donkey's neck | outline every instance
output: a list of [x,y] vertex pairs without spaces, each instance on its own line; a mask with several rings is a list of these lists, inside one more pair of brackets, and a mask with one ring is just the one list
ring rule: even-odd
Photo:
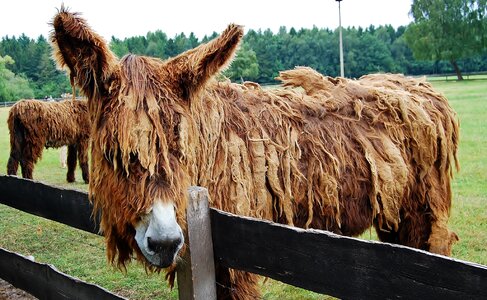
[[[275,97],[272,92],[264,91],[257,87],[248,87],[244,85],[228,83],[210,83],[197,99],[191,102],[189,118],[182,118],[179,128],[180,134],[180,147],[193,184],[207,187],[213,206],[234,213],[272,219],[272,215],[264,215],[272,212],[271,205],[265,192],[265,179],[266,169],[264,146],[267,140],[273,139],[273,134],[268,134],[274,127],[279,126],[277,121],[269,120],[270,127],[261,126],[264,122],[259,122],[260,112],[267,108],[260,101],[269,102],[270,98]],[[255,190],[263,195],[252,196]],[[266,147],[272,150],[274,146],[270,145]],[[283,147],[288,147],[286,139]]]

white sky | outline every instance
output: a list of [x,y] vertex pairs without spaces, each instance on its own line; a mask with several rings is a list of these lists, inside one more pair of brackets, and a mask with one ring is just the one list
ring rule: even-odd
[[[0,38],[6,36],[18,36],[23,33],[32,38],[36,38],[41,34],[47,37],[51,28],[47,25],[63,2],[73,12],[81,12],[92,28],[108,40],[113,36],[120,38],[143,35],[150,31],[162,30],[171,38],[182,32],[188,34],[193,31],[198,38],[223,31],[230,22],[244,25],[246,29],[270,29],[275,33],[280,26],[293,27],[297,29],[313,27],[335,29],[338,25],[338,3],[334,0],[238,0],[171,0],[167,1],[159,0],[114,1],[109,0],[2,0],[0,6]],[[412,0],[344,0],[341,2],[342,22],[343,27],[356,26],[367,27],[372,24],[377,26],[389,24],[395,27],[408,24],[412,21],[409,12]]]

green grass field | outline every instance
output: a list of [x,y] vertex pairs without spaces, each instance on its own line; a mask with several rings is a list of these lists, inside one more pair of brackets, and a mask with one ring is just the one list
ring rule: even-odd
[[[136,264],[131,264],[125,275],[107,264],[105,256],[103,238],[40,218],[0,205],[0,231],[2,235],[0,247],[26,255],[33,255],[37,261],[52,264],[61,271],[90,282],[98,284],[116,293],[132,299],[177,299],[177,290],[170,291],[165,283],[163,274],[147,274]],[[453,257],[482,264],[487,265],[487,105],[487,79],[458,82],[434,80],[434,86],[445,94],[458,114],[461,124],[461,140],[459,154],[461,171],[455,174],[453,185],[454,197],[450,226],[459,236],[461,240],[453,247]],[[59,150],[49,149],[44,152],[42,160],[34,168],[34,178],[52,184],[86,191],[88,186],[82,183],[80,171],[76,173],[77,181],[74,185],[65,183],[66,170],[60,167],[59,158]],[[327,299],[328,297],[299,289],[271,280],[262,282],[263,299]],[[0,108],[0,174],[5,174],[9,151],[9,136],[6,124],[8,108]],[[364,238],[374,237],[373,233],[365,233]]]

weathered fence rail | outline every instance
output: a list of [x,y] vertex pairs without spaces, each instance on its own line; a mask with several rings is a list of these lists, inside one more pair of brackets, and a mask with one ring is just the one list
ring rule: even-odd
[[[402,246],[365,241],[336,235],[325,231],[300,229],[251,218],[240,217],[211,208],[211,232],[214,260],[228,267],[248,271],[269,277],[306,289],[343,298],[375,299],[380,298],[431,299],[487,299],[487,267],[472,263],[453,259]],[[0,176],[0,202],[36,215],[60,222],[76,228],[95,233],[98,227],[97,222],[91,216],[91,209],[86,193],[52,187],[41,183],[8,176]],[[200,274],[211,274],[211,270],[202,272],[197,269],[201,261],[208,260],[208,255],[199,257],[200,253],[209,250],[193,248],[190,239],[192,271],[187,281],[191,282]],[[201,288],[201,284],[215,284],[201,279],[194,287]],[[203,219],[194,223],[196,228],[205,222]],[[193,289],[187,297],[194,298]]]
[[[41,99],[33,99],[35,100],[48,102],[53,101],[60,101],[69,99],[73,99],[70,97],[65,97],[63,98],[59,98]],[[10,107],[12,106],[19,101],[24,99],[20,99],[16,101],[14,101],[0,102],[0,107]],[[77,100],[81,100],[83,97],[76,97]]]
[[487,299],[487,267],[442,256],[403,246],[356,239],[318,230],[305,230],[255,219],[242,217],[237,218],[223,211],[211,210],[211,221],[215,259],[226,266],[259,274],[296,286],[317,292],[347,299],[389,299],[393,298],[422,299]]
[[0,107],[9,107],[13,106],[16,102],[12,101],[8,101],[10,102],[0,102]]
[[40,182],[18,178],[14,176],[0,175],[0,203],[4,204],[22,211],[51,220],[88,232],[97,234],[99,230],[99,221],[95,221],[92,215],[92,206],[88,200],[87,192],[65,189],[48,185]]
[[37,263],[23,256],[4,249],[0,248],[0,278],[12,283],[16,287],[28,292],[40,299],[86,299],[109,300],[118,300],[125,299],[110,292],[99,286],[85,282],[58,271],[52,266],[47,264]]

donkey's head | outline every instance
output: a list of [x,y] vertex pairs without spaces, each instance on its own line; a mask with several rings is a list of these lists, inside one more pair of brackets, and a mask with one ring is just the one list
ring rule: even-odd
[[188,149],[188,141],[196,139],[190,107],[211,77],[230,63],[243,34],[242,27],[231,25],[218,38],[166,61],[153,58],[128,55],[119,60],[110,50],[106,42],[87,25],[86,20],[62,8],[54,18],[52,24],[54,28],[51,38],[55,58],[59,66],[68,70],[72,82],[88,97],[92,129],[91,133],[92,143],[90,197],[97,211],[101,211],[101,226],[107,242],[107,253],[110,260],[123,268],[133,253],[150,268],[165,268],[173,265],[184,244],[186,197],[187,188],[198,181],[188,169],[192,163],[187,152],[195,153],[194,149]]

